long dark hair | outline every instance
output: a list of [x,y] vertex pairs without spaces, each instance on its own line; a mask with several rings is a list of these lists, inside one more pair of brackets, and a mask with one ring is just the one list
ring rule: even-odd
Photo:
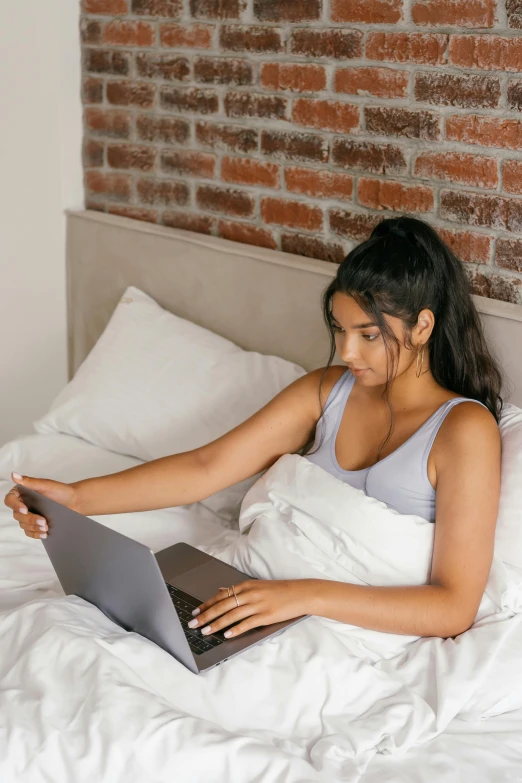
[[[354,298],[357,303],[380,327],[387,355],[387,379],[382,396],[390,409],[391,421],[389,432],[379,448],[379,453],[392,434],[394,423],[394,413],[389,401],[389,393],[396,371],[399,342],[384,318],[383,313],[402,319],[405,347],[412,349],[411,332],[422,309],[427,308],[433,312],[435,320],[434,327],[426,345],[431,373],[439,385],[458,394],[484,403],[499,423],[503,402],[500,395],[503,379],[499,365],[490,353],[471,294],[471,285],[462,263],[431,226],[422,220],[407,215],[396,218],[383,219],[374,229],[369,238],[351,250],[339,266],[337,273],[322,295],[322,309],[330,339],[330,355],[319,384],[319,403],[322,414],[321,389],[324,377],[336,353],[335,332],[330,310],[333,293],[341,292]],[[302,456],[313,443],[312,439],[300,450]]]

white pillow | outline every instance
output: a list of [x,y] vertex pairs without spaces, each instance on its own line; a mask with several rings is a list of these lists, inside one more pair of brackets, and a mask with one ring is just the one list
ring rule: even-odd
[[[214,440],[249,418],[292,382],[307,373],[303,368],[281,358],[243,350],[230,340],[166,310],[147,294],[133,286],[128,286],[104,331],[72,379],[60,392],[45,415],[33,423],[38,433],[59,432],[79,437],[99,447],[147,461],[197,448]],[[228,523],[237,522],[242,499],[250,487],[264,471],[200,501]]]
[[495,541],[495,548],[502,561],[522,570],[522,409],[510,403],[505,403],[499,425],[502,446],[501,487]]

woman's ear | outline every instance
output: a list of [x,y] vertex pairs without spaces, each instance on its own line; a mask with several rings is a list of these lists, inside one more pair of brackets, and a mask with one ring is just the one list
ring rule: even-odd
[[417,324],[415,328],[417,338],[422,344],[426,344],[433,330],[435,323],[435,319],[432,311],[428,308],[425,308],[419,312]]

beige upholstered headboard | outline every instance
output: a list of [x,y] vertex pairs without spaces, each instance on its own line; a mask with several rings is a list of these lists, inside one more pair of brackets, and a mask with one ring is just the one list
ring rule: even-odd
[[[90,211],[67,211],[67,277],[69,378],[73,375],[100,336],[125,288],[134,285],[149,294],[163,307],[231,340],[244,349],[279,356],[296,363],[308,371],[326,365],[329,354],[328,336],[320,308],[321,294],[335,274],[337,266],[331,263],[112,215]],[[498,355],[510,383],[505,390],[505,398],[522,407],[522,306],[474,296],[492,347]],[[334,363],[343,364],[336,354]]]

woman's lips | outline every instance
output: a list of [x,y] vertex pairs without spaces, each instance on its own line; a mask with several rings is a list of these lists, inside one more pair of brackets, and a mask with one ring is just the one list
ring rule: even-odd
[[365,368],[361,369],[350,368],[351,371],[353,375],[358,376],[359,376],[365,373],[369,368]]

